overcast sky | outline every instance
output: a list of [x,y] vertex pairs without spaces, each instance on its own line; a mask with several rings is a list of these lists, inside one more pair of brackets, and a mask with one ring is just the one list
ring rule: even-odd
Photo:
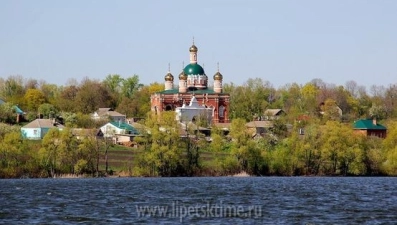
[[163,82],[170,62],[172,73],[176,78],[182,69],[182,64],[189,62],[189,50],[193,36],[198,50],[198,61],[204,68],[211,81],[219,63],[224,82],[242,84],[249,78],[261,78],[273,84],[276,88],[292,82],[304,84],[315,78],[319,78],[328,83],[344,85],[346,81],[353,80],[363,86],[397,84],[397,0],[299,0],[251,0],[211,0],[181,1],[147,0],[142,1],[122,0],[69,0],[65,1],[39,0],[2,0],[0,8],[0,77],[5,78],[11,75],[21,75],[26,78],[32,78],[63,86],[71,77],[80,81],[84,77],[102,80],[109,74],[120,74],[123,78],[138,74],[141,83]]

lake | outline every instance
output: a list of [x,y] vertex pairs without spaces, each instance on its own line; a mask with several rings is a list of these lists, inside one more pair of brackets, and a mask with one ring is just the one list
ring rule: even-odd
[[0,180],[0,224],[397,224],[397,178],[391,177],[198,177],[196,178],[100,178],[78,179],[8,179]]

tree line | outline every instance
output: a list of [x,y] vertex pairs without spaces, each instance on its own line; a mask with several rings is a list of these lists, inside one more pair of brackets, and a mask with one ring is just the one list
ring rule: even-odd
[[[216,127],[211,127],[211,137],[206,137],[193,127],[184,127],[185,136],[181,138],[181,128],[174,122],[172,113],[165,113],[155,116],[150,113],[150,94],[163,90],[163,84],[155,83],[148,85],[140,84],[137,74],[125,79],[116,74],[110,74],[103,81],[85,78],[80,82],[71,79],[66,85],[60,86],[18,76],[11,76],[5,79],[0,79],[0,96],[7,103],[0,105],[0,122],[5,123],[0,126],[0,177],[36,176],[40,177],[63,173],[86,173],[94,175],[99,173],[98,162],[110,146],[104,141],[98,141],[93,135],[81,140],[76,139],[69,128],[97,128],[101,125],[91,119],[90,114],[101,107],[111,108],[130,117],[145,117],[144,124],[147,128],[136,140],[139,144],[131,176],[173,176],[228,175],[244,171],[256,175],[397,175],[397,132],[395,119],[397,115],[397,85],[390,85],[386,87],[373,85],[368,89],[351,80],[344,85],[327,84],[319,78],[304,84],[291,83],[275,89],[270,82],[257,78],[248,80],[242,86],[231,83],[224,84],[224,92],[230,93],[231,98],[229,115],[232,120],[229,134]],[[67,128],[63,131],[51,130],[42,141],[30,141],[22,139],[20,132],[21,124],[17,124],[13,105],[17,105],[27,113],[26,118],[27,122],[39,117],[46,118],[61,116]],[[275,126],[267,134],[260,138],[253,137],[253,133],[243,128],[246,122],[260,118],[264,111],[270,108],[279,108],[285,111],[286,115],[275,122]],[[387,138],[365,137],[352,132],[352,124],[356,119],[374,117],[383,122],[388,128]],[[342,117],[334,110],[337,105],[343,112]],[[305,135],[300,135],[298,130],[305,127]],[[302,115],[309,119],[303,121],[299,120]],[[291,125],[288,130],[286,124]]]

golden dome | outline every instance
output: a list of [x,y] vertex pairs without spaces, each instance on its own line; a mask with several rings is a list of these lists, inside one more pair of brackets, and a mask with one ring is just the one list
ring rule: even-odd
[[183,69],[182,71],[179,75],[179,79],[182,80],[187,80],[187,76],[184,72]]
[[219,71],[213,76],[214,80],[223,80],[223,76]]
[[165,81],[173,81],[174,80],[174,76],[169,72],[165,75]]
[[189,49],[190,52],[197,52],[198,50],[198,48],[193,44]]

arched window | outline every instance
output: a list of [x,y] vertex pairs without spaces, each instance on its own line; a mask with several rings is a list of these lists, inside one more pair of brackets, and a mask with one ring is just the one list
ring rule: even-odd
[[165,109],[165,111],[171,111],[172,110],[172,106],[171,105],[167,105]]
[[224,115],[225,107],[222,105],[219,107],[219,117],[222,117],[223,119]]

